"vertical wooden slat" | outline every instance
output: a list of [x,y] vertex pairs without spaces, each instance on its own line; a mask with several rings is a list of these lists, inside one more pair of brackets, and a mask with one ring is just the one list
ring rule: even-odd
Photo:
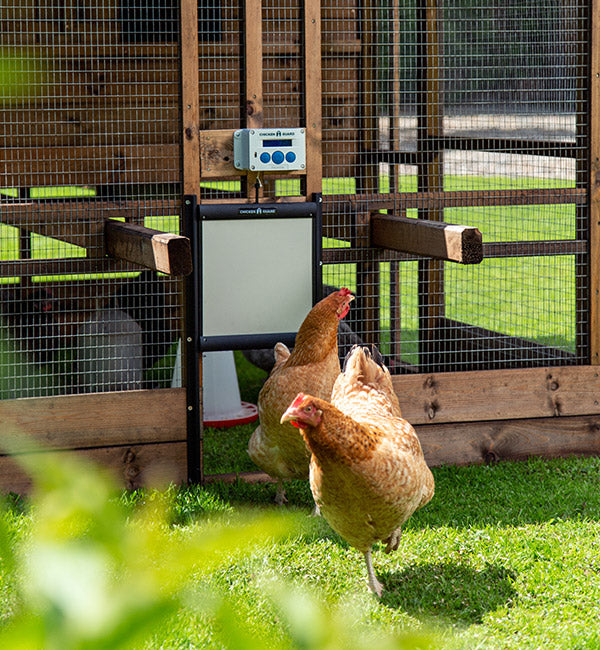
[[[196,198],[200,201],[200,176],[199,105],[199,60],[198,37],[198,13],[197,0],[181,0],[181,13],[180,17],[181,37],[180,57],[182,121],[182,187],[184,199],[184,217],[182,225],[182,233],[191,238],[193,248],[196,252],[199,245],[194,215]],[[188,458],[188,479],[202,483],[204,479],[203,458],[202,358],[198,351],[198,333],[193,326],[195,321],[191,314],[196,307],[197,282],[192,279],[197,276],[198,269],[186,281],[186,299],[184,305],[185,343],[182,347],[182,363],[186,386],[198,386],[198,393],[187,400]],[[188,361],[194,357],[197,364],[193,369]],[[194,264],[198,263],[197,253],[194,257]]]
[[[578,164],[578,174],[588,181],[590,202],[589,209],[589,232],[590,244],[589,248],[590,280],[589,292],[590,334],[590,362],[594,365],[600,364],[600,0],[591,0],[591,9],[590,31],[585,37],[591,38],[589,58],[590,62],[588,78],[589,87],[587,111],[578,111],[578,122],[586,117],[590,120],[588,125],[578,125],[578,142],[586,143],[585,137],[589,132],[589,163],[586,155]],[[589,171],[580,167],[587,163]],[[585,28],[585,21],[580,21],[581,26]],[[579,100],[576,108],[582,107]]]
[[[358,139],[360,148],[359,167],[355,172],[357,193],[379,193],[379,164],[371,154],[378,149],[379,131],[377,85],[377,0],[363,0],[360,24],[361,51],[360,58],[359,101],[358,109],[360,115]],[[366,343],[379,344],[379,316],[379,265],[366,250],[370,244],[369,229],[371,211],[366,211],[356,214],[356,230],[355,245],[366,248],[363,258],[357,265],[357,292],[360,298],[357,302],[357,309],[362,327],[360,335]]]
[[[245,47],[243,64],[244,76],[244,95],[245,115],[242,116],[245,121],[245,128],[263,128],[263,61],[262,38],[262,0],[244,0],[244,37]],[[255,187],[260,175],[256,172],[248,171],[246,177],[247,196],[253,202],[258,195]],[[259,200],[263,195],[262,185],[258,192]]]
[[322,189],[322,95],[321,86],[322,82],[321,61],[321,0],[305,0],[304,7],[304,22],[305,26],[304,37],[305,41],[304,54],[304,71],[306,142],[306,193],[309,200],[314,193],[321,193]]
[[181,0],[181,90],[182,112],[182,150],[183,194],[200,196],[200,152],[199,129],[199,72],[198,49],[198,13],[196,0]]
[[[392,151],[400,151],[401,146],[400,129],[400,94],[401,90],[400,81],[400,0],[392,0],[391,45],[392,87],[391,101],[390,130],[389,145]],[[400,361],[401,349],[401,307],[399,262],[391,261],[390,266],[390,353],[393,359]],[[390,162],[389,176],[390,192],[399,192],[399,166]]]
[[[400,151],[401,144],[400,131],[400,95],[401,91],[400,78],[400,0],[393,0],[392,12],[391,35],[392,90],[392,94],[390,123],[390,146],[393,151]],[[396,192],[399,190],[398,183],[398,166],[390,162],[390,192]]]
[[[443,134],[443,100],[440,77],[442,62],[440,45],[442,22],[438,5],[439,0],[421,0],[417,10],[417,57],[420,76],[418,83],[418,125],[417,130],[418,192],[439,191],[443,189],[443,152],[434,148],[437,141]],[[444,316],[444,272],[443,262],[438,260],[420,260],[418,264],[420,351],[420,364],[422,372],[431,372],[435,364],[438,369],[442,351],[439,344],[441,320]],[[419,210],[419,218],[443,222],[443,208],[430,208]]]
[[245,78],[245,88],[246,128],[263,128],[263,67],[262,36],[262,0],[245,0],[245,48],[243,65]]

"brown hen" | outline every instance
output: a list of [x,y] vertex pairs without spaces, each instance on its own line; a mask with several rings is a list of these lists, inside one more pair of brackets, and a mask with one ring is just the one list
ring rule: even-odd
[[310,454],[302,437],[296,428],[286,422],[281,423],[281,416],[299,391],[303,391],[326,399],[330,398],[333,385],[340,372],[337,337],[338,323],[348,313],[350,303],[354,298],[349,289],[343,288],[330,294],[315,305],[305,318],[296,336],[294,348],[291,353],[281,342],[275,346],[275,365],[260,392],[258,397],[259,425],[250,438],[248,452],[252,460],[269,475],[278,479],[276,502],[282,504],[285,500],[283,479],[308,478]]
[[399,404],[393,390],[389,373],[385,365],[376,363],[367,348],[357,347],[347,357],[344,371],[335,384],[332,395],[335,405],[313,396],[300,393],[282,416],[282,422],[290,422],[299,428],[312,454],[310,464],[310,486],[317,506],[332,528],[349,543],[364,554],[367,567],[369,586],[374,593],[381,597],[382,587],[374,573],[371,554],[373,544],[380,540],[386,542],[386,553],[397,549],[402,525],[416,510],[429,502],[434,493],[434,479],[425,461],[419,440],[412,426],[401,417]]

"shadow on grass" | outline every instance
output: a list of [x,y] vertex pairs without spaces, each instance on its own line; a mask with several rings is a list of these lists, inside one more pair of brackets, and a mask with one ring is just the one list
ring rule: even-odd
[[399,608],[418,618],[427,619],[440,617],[454,623],[467,625],[481,623],[484,615],[505,605],[510,605],[516,594],[514,587],[515,574],[504,567],[491,564],[479,572],[468,566],[447,563],[412,565],[399,572],[385,572],[378,575],[384,586],[383,604],[391,608]]

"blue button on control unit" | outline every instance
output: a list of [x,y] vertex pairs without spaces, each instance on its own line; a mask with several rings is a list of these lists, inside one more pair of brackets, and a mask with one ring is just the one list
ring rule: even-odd
[[280,150],[276,151],[272,154],[272,161],[276,164],[281,164],[284,160],[284,155]]
[[260,160],[261,162],[266,164],[267,163],[271,160],[271,157],[269,153],[267,152],[262,152],[260,156]]
[[296,156],[295,152],[291,151],[288,151],[285,156],[285,158],[288,163],[292,163],[296,160]]

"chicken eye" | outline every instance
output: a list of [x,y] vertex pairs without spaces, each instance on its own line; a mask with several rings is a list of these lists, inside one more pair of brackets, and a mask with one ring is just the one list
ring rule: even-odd
[[313,407],[312,406],[308,406],[306,407],[305,408],[305,412],[310,413],[313,409]]

